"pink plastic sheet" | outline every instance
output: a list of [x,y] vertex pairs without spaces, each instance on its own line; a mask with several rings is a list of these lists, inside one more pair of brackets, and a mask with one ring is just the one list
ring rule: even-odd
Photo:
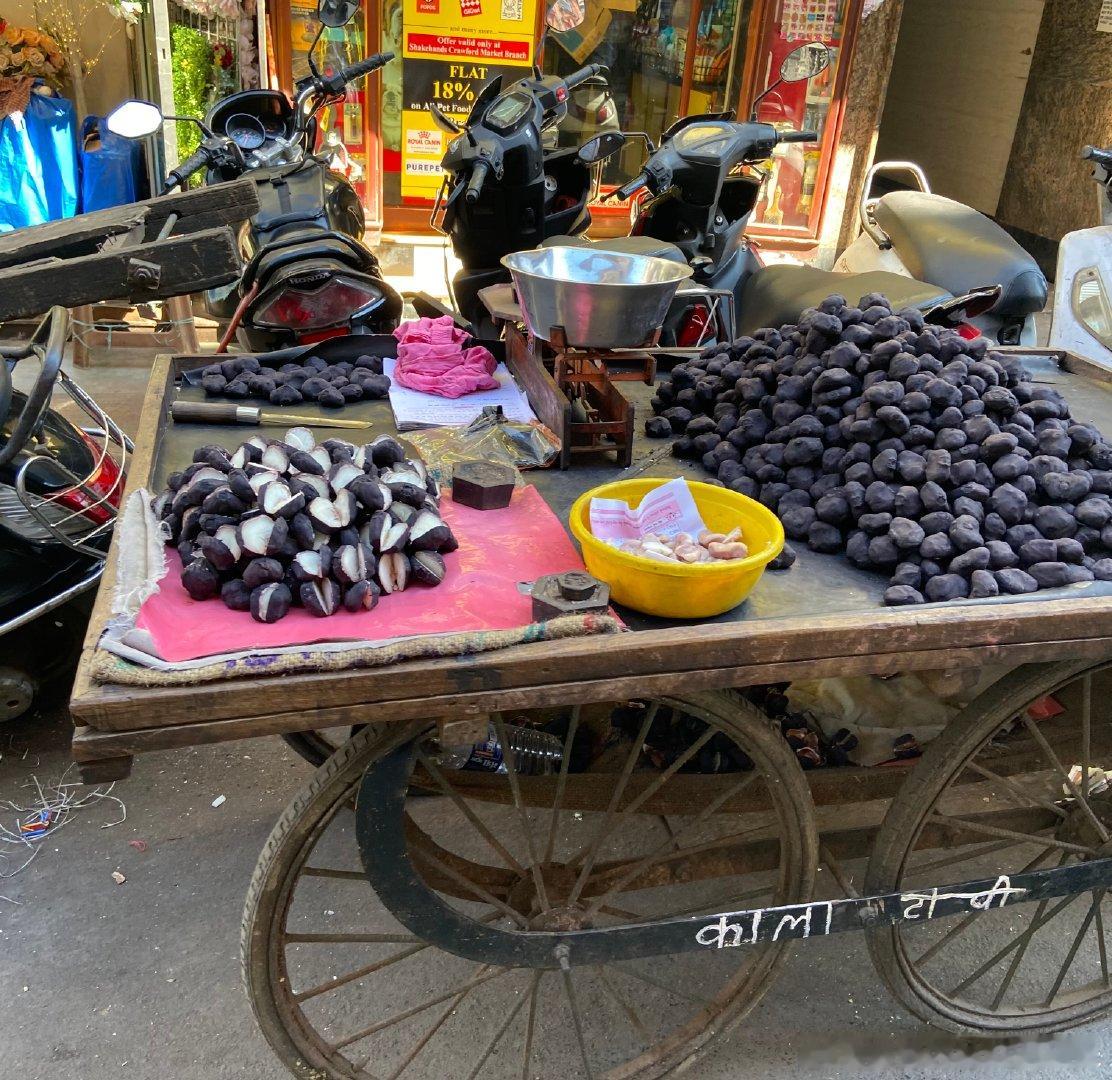
[[218,599],[200,602],[191,599],[180,584],[180,560],[173,549],[167,549],[168,572],[157,593],[142,605],[136,625],[150,634],[158,656],[171,662],[191,660],[210,655],[344,640],[383,641],[395,638],[443,633],[511,629],[531,624],[531,598],[518,585],[548,574],[583,568],[580,556],[556,517],[532,485],[517,490],[508,508],[481,512],[455,503],[446,494],[441,509],[459,541],[459,550],[446,556],[447,576],[442,584],[432,589],[414,586],[402,593],[383,597],[374,611],[352,614],[342,609],[328,618],[317,618],[298,608],[274,625],[256,623],[247,613],[228,610]]

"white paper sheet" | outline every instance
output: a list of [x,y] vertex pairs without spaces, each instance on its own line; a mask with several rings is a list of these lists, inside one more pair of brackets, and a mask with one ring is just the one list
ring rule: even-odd
[[656,488],[644,497],[636,509],[632,509],[623,500],[592,498],[589,511],[591,531],[595,537],[617,546],[624,540],[640,539],[648,534],[672,536],[682,531],[696,536],[706,529],[685,478],[677,478]]
[[397,361],[389,358],[384,363],[384,373],[392,378],[389,397],[397,428],[401,431],[424,427],[453,427],[469,425],[487,406],[501,406],[506,419],[526,423],[536,419],[526,394],[520,390],[504,364],[499,364],[493,376],[501,384],[497,390],[480,391],[455,399],[417,392],[398,385],[393,379],[393,371]]

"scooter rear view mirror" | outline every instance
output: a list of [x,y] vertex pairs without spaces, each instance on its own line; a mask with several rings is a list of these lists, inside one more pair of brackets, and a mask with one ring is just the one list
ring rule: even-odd
[[790,83],[807,80],[819,74],[830,66],[831,58],[830,50],[823,42],[814,41],[798,47],[786,55],[781,63],[779,76],[781,81]]
[[317,11],[317,20],[325,26],[332,28],[338,28],[345,25],[354,18],[359,9],[359,0],[318,0]]
[[158,106],[151,102],[133,99],[124,102],[111,111],[105,119],[107,130],[118,136],[135,140],[153,135],[162,126],[163,116]]
[[454,135],[459,134],[462,129],[460,125],[455,121],[442,112],[438,105],[430,102],[429,111],[435,125],[446,133]]
[[585,164],[593,164],[608,158],[625,146],[626,138],[621,132],[603,132],[584,143],[577,151],[577,158]]

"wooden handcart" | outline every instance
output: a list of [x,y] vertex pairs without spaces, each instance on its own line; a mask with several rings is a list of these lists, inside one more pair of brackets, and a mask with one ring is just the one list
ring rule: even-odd
[[[242,941],[246,986],[260,1026],[280,1059],[297,1077],[660,1076],[691,1064],[761,999],[792,940],[861,930],[884,982],[915,1016],[953,1032],[990,1038],[1045,1035],[1109,1014],[1112,1000],[1106,928],[1112,873],[1112,789],[1098,790],[1101,766],[1112,767],[1112,598],[1093,587],[1029,598],[886,610],[878,604],[884,582],[853,570],[843,558],[803,554],[790,572],[766,575],[745,608],[708,623],[677,625],[630,615],[631,633],[523,645],[483,655],[370,669],[146,689],[92,683],[88,655],[105,625],[113,581],[106,575],[72,699],[75,756],[87,781],[123,777],[139,752],[260,736],[314,733],[317,748],[339,745],[282,815],[260,857],[247,898]],[[958,713],[920,758],[880,767],[802,770],[761,687],[808,679],[973,669],[992,664],[1008,671]],[[508,725],[544,724],[562,749],[556,774],[482,773],[448,768],[438,736],[468,718],[492,724],[504,747],[515,738]],[[168,424],[175,368],[162,357],[152,372],[129,487],[154,489],[202,442],[238,443],[243,431]],[[1035,377],[1060,384],[1077,413],[1112,431],[1112,397],[1095,373],[1046,362]],[[614,474],[601,465],[532,477],[553,508],[564,515],[577,493]],[[675,476],[684,468],[663,447],[637,440],[633,470]],[[385,406],[360,403],[358,409],[390,425]]]

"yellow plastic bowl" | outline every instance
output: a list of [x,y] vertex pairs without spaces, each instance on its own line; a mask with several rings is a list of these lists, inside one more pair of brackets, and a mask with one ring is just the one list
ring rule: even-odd
[[785,538],[780,520],[763,505],[743,495],[712,485],[689,481],[689,487],[703,519],[709,530],[726,533],[739,526],[750,554],[745,559],[699,564],[672,564],[647,560],[621,551],[594,537],[590,530],[590,504],[593,497],[620,499],[635,508],[648,493],[668,481],[658,478],[645,478],[608,483],[589,491],[576,500],[570,514],[570,529],[580,545],[587,571],[610,586],[613,601],[643,613],[670,618],[708,618],[732,609],[746,599],[769,563],[782,551]]

